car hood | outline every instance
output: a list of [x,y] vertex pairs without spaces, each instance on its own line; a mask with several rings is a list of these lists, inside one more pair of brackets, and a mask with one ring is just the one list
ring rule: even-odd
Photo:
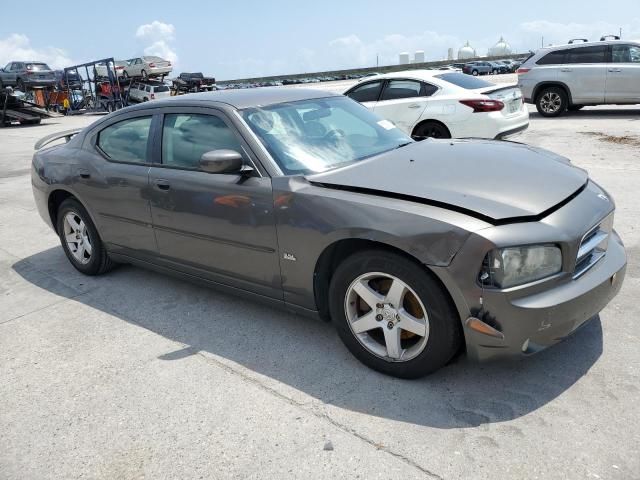
[[516,221],[533,220],[547,215],[574,196],[585,187],[589,177],[585,171],[571,165],[567,159],[544,150],[513,142],[473,140],[437,140],[427,139],[345,167],[305,177],[312,183],[326,187],[399,198],[451,208],[470,214],[495,224]]

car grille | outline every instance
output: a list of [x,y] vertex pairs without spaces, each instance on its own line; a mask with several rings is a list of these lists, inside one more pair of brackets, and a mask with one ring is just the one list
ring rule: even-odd
[[584,235],[581,241],[576,260],[576,265],[574,271],[574,279],[579,277],[585,273],[606,255],[606,251],[608,246],[609,237],[611,233],[613,225],[613,213],[591,229]]

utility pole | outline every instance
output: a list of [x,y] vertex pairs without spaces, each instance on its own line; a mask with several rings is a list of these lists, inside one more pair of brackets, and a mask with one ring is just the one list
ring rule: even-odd
[[544,48],[544,36],[542,36],[541,41],[541,47]]
[[619,38],[622,39],[622,29],[620,26],[619,33]]
[[376,68],[378,68],[379,64],[379,56],[380,55],[376,54]]

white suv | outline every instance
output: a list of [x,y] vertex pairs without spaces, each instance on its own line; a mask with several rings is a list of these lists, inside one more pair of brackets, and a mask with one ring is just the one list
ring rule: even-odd
[[524,94],[526,102],[535,104],[539,113],[546,117],[559,116],[567,110],[574,111],[588,105],[617,104],[640,104],[640,42],[613,40],[611,41],[589,42],[557,46],[541,49],[527,59],[518,70],[518,85]]
[[144,102],[160,98],[169,97],[171,93],[169,86],[160,83],[156,84],[137,82],[132,82],[129,91],[129,99],[138,102]]

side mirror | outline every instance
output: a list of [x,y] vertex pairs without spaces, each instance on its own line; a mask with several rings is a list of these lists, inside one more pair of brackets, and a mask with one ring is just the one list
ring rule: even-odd
[[209,173],[223,174],[232,173],[243,173],[244,162],[240,153],[233,150],[221,149],[207,152],[203,154],[200,160],[200,167],[202,171]]

